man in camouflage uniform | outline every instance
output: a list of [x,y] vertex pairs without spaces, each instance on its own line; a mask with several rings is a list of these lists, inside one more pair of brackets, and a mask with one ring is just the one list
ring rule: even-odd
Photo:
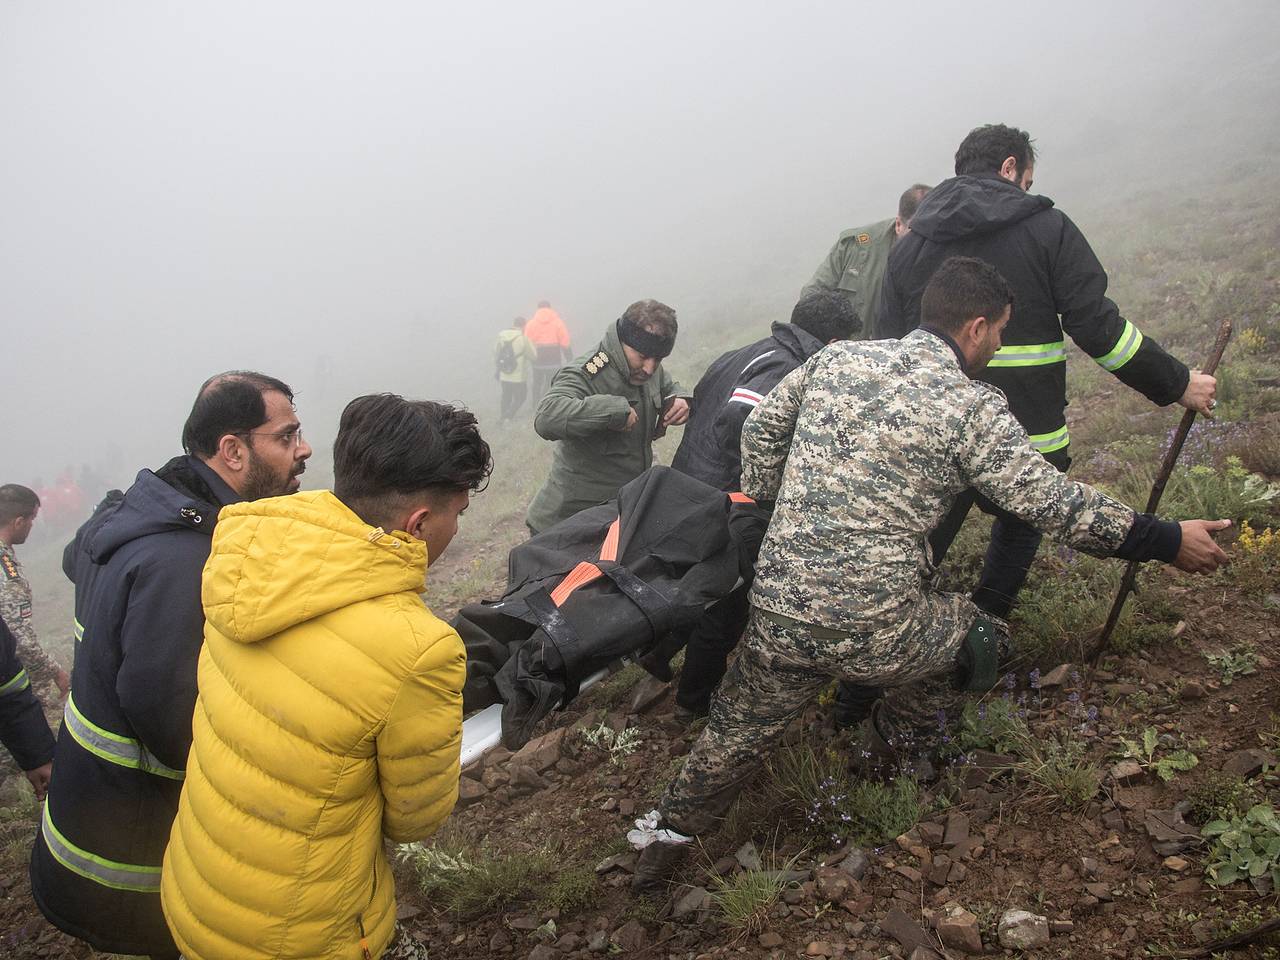
[[1088,554],[1136,560],[1159,559],[1189,571],[1210,571],[1226,558],[1208,533],[1229,526],[1229,521],[1168,522],[1134,510],[1060,473],[1035,451],[998,389],[971,379],[997,351],[1013,298],[1009,286],[991,266],[972,258],[953,258],[940,267],[924,296],[922,327],[901,340],[832,344],[780,382],[748,419],[742,436],[743,490],[760,501],[777,500],[750,596],[752,612],[740,654],[721,686],[704,732],[660,802],[657,839],[644,847],[632,887],[644,891],[664,881],[695,837],[714,829],[744,782],[755,773],[792,720],[836,677],[861,684],[892,687],[947,675],[965,689],[981,689],[995,683],[997,638],[1004,624],[987,618],[967,596],[934,592],[926,537],[961,491],[973,487],[1042,530]]
[[525,523],[535,535],[568,517],[617,497],[618,489],[652,466],[652,443],[670,427],[687,422],[690,404],[661,363],[673,348],[678,328],[674,309],[655,300],[643,300],[632,304],[608,330],[596,350],[559,369],[535,413],[534,428],[543,439],[558,440],[550,475],[530,504]]
[[868,225],[843,231],[809,282],[801,291],[801,298],[815,291],[831,291],[843,294],[850,302],[862,323],[862,330],[857,339],[879,339],[876,324],[883,278],[886,271],[890,252],[897,239],[908,232],[911,219],[921,201],[931,188],[923,184],[915,184],[904,192],[900,198],[897,216]]
[[26,542],[40,508],[40,501],[34,490],[18,484],[0,485],[0,617],[17,640],[17,655],[25,665],[35,693],[47,709],[56,705],[69,689],[69,675],[40,645],[32,621],[32,591],[13,548]]

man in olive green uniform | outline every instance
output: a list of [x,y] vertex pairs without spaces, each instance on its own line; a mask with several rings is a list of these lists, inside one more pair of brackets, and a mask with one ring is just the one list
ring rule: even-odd
[[36,694],[45,708],[57,707],[69,687],[69,675],[40,645],[32,622],[33,602],[31,589],[13,548],[26,542],[40,508],[40,501],[34,490],[18,484],[0,485],[0,616],[16,639],[18,656],[26,667]]
[[856,339],[871,340],[880,338],[875,326],[881,289],[890,251],[896,239],[908,231],[910,221],[921,201],[931,188],[923,184],[915,184],[901,195],[896,217],[842,232],[825,259],[801,293],[801,297],[819,290],[840,292],[847,296],[862,322],[862,332]]
[[619,488],[652,466],[652,442],[663,435],[667,427],[685,424],[689,414],[688,401],[660,363],[672,350],[678,329],[674,309],[651,299],[634,302],[617,322],[609,327],[596,350],[559,369],[538,406],[534,422],[535,431],[546,440],[558,440],[550,475],[530,505],[525,523],[535,535],[566,518],[616,497]]

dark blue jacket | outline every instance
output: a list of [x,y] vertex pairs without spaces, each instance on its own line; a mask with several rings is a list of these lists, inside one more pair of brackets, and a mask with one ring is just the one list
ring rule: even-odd
[[32,894],[44,914],[56,926],[106,952],[136,954],[176,952],[166,926],[159,897],[159,872],[182,787],[197,689],[197,660],[202,641],[201,575],[219,508],[240,498],[211,469],[192,457],[177,457],[155,473],[144,469],[121,500],[104,503],[79,531],[64,555],[64,569],[74,582],[77,646],[70,694],[58,736],[50,791],[31,861]]
[[789,373],[825,346],[807,331],[791,323],[774,323],[769,337],[723,355],[711,364],[695,388],[690,417],[672,463],[673,468],[726,492],[740,490],[741,465],[740,442],[743,424],[760,400]]
[[15,638],[5,623],[0,619],[0,741],[11,754],[20,768],[25,771],[36,769],[49,762],[53,755],[54,741],[40,702],[33,692],[27,673],[17,655]]

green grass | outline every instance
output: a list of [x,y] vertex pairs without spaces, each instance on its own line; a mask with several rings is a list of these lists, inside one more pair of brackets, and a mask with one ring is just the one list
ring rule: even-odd
[[765,869],[738,872],[725,877],[713,876],[711,880],[711,899],[725,923],[743,935],[759,932],[765,925],[770,910],[789,883],[782,878],[784,873],[793,869],[798,859],[798,854],[780,863],[775,853],[768,856],[768,865]]

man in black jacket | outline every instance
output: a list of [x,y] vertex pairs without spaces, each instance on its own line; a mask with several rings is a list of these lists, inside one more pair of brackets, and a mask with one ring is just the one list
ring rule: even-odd
[[54,740],[41,706],[33,691],[26,670],[18,658],[16,638],[0,619],[0,742],[8,750],[33,786],[37,800],[44,799],[49,781],[54,750]]
[[70,692],[57,742],[53,777],[31,860],[32,893],[42,912],[56,926],[105,952],[177,957],[162,911],[159,893],[160,870],[182,786],[192,732],[197,660],[202,641],[201,575],[220,508],[239,501],[294,493],[312,448],[302,438],[289,387],[277,379],[252,372],[232,372],[213,377],[202,386],[183,429],[184,454],[154,472],[144,469],[124,496],[108,499],[83,526],[64,553],[64,571],[75,584],[76,652]]
[[[1066,355],[1064,332],[1107,371],[1160,406],[1175,402],[1211,417],[1216,384],[1213,377],[1191,371],[1121,315],[1115,303],[1106,296],[1107,276],[1079,228],[1046,197],[1030,194],[1036,157],[1029,134],[1003,125],[988,125],[971,130],[955,154],[955,178],[940,183],[925,199],[912,220],[910,233],[898,242],[891,253],[880,304],[879,335],[899,338],[919,326],[921,296],[934,271],[946,258],[959,255],[975,257],[994,265],[1015,290],[1012,316],[995,357],[978,376],[1001,389],[1035,449],[1064,473],[1071,461],[1065,413]],[[1042,537],[1034,528],[970,490],[961,496],[930,537],[934,563],[940,563],[974,502],[996,518],[981,578],[973,598],[981,609],[1007,620]]]
[[[740,437],[747,417],[777,383],[829,343],[853,337],[861,328],[861,321],[847,297],[836,292],[821,290],[805,294],[795,307],[789,323],[773,323],[770,336],[723,355],[711,364],[695,388],[689,422],[671,467],[728,493],[739,491],[741,475]],[[711,698],[726,670],[727,658],[744,629],[749,611],[747,600],[753,566],[767,522],[767,511],[758,510],[743,514],[734,525],[744,552],[742,568],[744,582],[726,598],[712,605],[690,633],[676,699],[676,718],[687,722],[708,712]]]

